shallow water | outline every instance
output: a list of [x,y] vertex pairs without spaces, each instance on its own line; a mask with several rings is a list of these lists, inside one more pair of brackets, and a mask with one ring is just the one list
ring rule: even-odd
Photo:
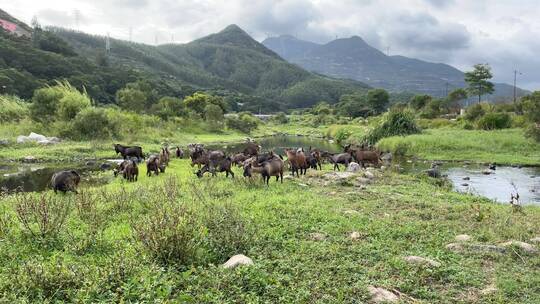
[[[489,175],[485,175],[481,172],[487,168],[481,165],[466,165],[461,162],[449,162],[441,164],[441,172],[449,177],[457,191],[480,195],[501,203],[508,203],[512,194],[519,193],[521,203],[526,204],[540,204],[540,167],[527,168],[499,167]],[[112,180],[112,173],[98,174],[99,169],[98,165],[88,166],[84,163],[64,164],[44,164],[0,163],[0,188],[11,190],[19,189],[23,191],[42,191],[47,189],[50,179],[54,172],[69,169],[76,169],[82,174],[81,186],[86,187],[106,183]],[[284,154],[284,148],[295,148],[302,147],[307,151],[310,146],[330,152],[341,152],[342,148],[338,145],[323,139],[298,136],[274,136],[258,139],[257,143],[263,147],[263,151],[272,150],[277,153]],[[429,168],[431,162],[423,161],[409,161],[399,163],[405,172],[419,173]],[[220,149],[230,153],[236,153],[243,150],[245,143],[233,143],[231,144],[224,144],[206,145],[210,149]],[[103,161],[111,163],[122,161],[115,159]],[[463,180],[467,176],[471,180]]]

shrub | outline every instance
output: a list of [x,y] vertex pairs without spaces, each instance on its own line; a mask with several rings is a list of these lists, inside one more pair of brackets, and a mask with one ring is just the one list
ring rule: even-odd
[[246,112],[242,112],[237,115],[239,116],[228,117],[226,120],[226,124],[229,129],[233,129],[241,131],[241,132],[249,134],[258,127],[260,120],[251,114]]
[[29,115],[30,111],[27,103],[15,96],[3,95],[0,98],[0,121],[4,122],[15,121],[19,121],[23,119]]
[[83,139],[97,139],[110,138],[118,134],[119,125],[111,118],[110,118],[105,109],[101,108],[90,107],[85,109],[78,113],[73,122],[73,133],[72,137]]
[[200,215],[192,206],[191,208],[171,201],[164,200],[162,203],[154,205],[154,209],[143,219],[137,218],[132,218],[132,226],[136,237],[142,244],[149,254],[159,262],[165,265],[175,264],[181,266],[187,266],[196,262],[203,246],[205,232],[200,219]]
[[479,119],[477,123],[479,129],[488,130],[502,129],[511,127],[512,120],[509,114],[507,113],[492,112],[486,114]]
[[30,236],[43,239],[51,237],[53,238],[59,235],[71,210],[72,200],[68,198],[48,195],[45,193],[38,195],[27,193],[22,193],[15,196],[17,217],[23,228],[23,232]]
[[419,133],[422,131],[415,123],[413,114],[409,112],[405,111],[389,111],[385,116],[382,122],[368,133],[363,139],[362,142],[374,145],[381,139],[386,137],[395,136],[402,136]]
[[338,144],[340,144],[346,142],[348,138],[352,135],[352,131],[347,128],[343,127],[337,130],[334,136],[334,138]]
[[272,123],[273,122],[279,124],[285,124],[289,122],[289,120],[286,114],[282,112],[280,112],[271,118]]
[[58,106],[58,102],[62,97],[63,95],[61,91],[53,87],[48,87],[35,90],[32,99],[32,103],[30,107],[30,114],[32,119],[36,121],[43,122],[48,122],[53,120]]
[[408,142],[400,141],[394,146],[392,151],[395,157],[401,158],[405,157],[410,150],[411,148],[411,144]]
[[526,130],[526,135],[530,137],[535,140],[535,141],[540,142],[540,124],[531,124]]
[[62,120],[68,121],[72,119],[82,110],[91,106],[91,101],[88,95],[84,92],[82,93],[73,88],[69,84],[65,83],[66,87],[62,89],[63,97],[58,101],[58,105],[57,114],[58,118]]
[[247,228],[248,224],[244,219],[238,209],[234,205],[228,204],[219,205],[215,204],[210,204],[207,208],[204,224],[208,230],[207,246],[213,257],[212,262],[222,262],[233,255],[242,252],[246,252],[250,243],[252,236],[250,232]]
[[489,107],[487,104],[483,103],[476,103],[476,104],[469,106],[466,110],[466,112],[464,118],[469,121],[474,121],[478,119],[484,115],[489,111]]
[[66,80],[65,82],[57,82],[57,85],[36,90],[33,96],[30,108],[30,112],[32,119],[41,122],[49,122],[54,120],[57,118],[61,120],[68,121],[74,118],[82,110],[91,106],[91,100],[85,91],[80,92],[69,84]]

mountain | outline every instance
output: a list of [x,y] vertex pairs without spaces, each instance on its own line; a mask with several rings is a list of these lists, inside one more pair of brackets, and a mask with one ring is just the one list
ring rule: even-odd
[[[353,80],[338,79],[309,72],[298,66],[287,62],[274,52],[255,40],[239,27],[235,25],[230,25],[221,31],[185,44],[168,44],[153,46],[114,39],[110,39],[110,50],[107,55],[110,64],[132,67],[152,75],[158,75],[198,90],[210,90],[245,95],[241,103],[253,104],[247,109],[262,109],[268,111],[274,111],[282,108],[294,108],[311,106],[320,101],[337,102],[341,95],[368,89],[366,84]],[[105,38],[59,28],[55,28],[54,33],[62,38],[79,53],[89,58],[95,58],[105,47]]]
[[234,104],[244,105],[237,110],[252,110],[275,111],[289,108],[308,107],[320,101],[337,102],[342,94],[348,94],[369,89],[366,84],[353,80],[338,79],[309,72],[298,66],[287,62],[278,55],[255,40],[238,26],[230,25],[221,31],[185,44],[167,44],[155,46],[114,39],[110,39],[107,50],[107,37],[93,35],[66,29],[53,27],[34,30],[0,9],[0,19],[16,23],[30,34],[21,36],[5,30],[0,25],[0,93],[16,94],[26,98],[31,97],[33,90],[44,85],[53,84],[58,80],[66,79],[79,88],[84,87],[93,98],[100,103],[115,103],[115,92],[129,83],[140,79],[150,82],[159,95],[165,95],[183,97],[198,90],[211,92],[234,100]]
[[[265,39],[262,44],[277,53],[289,62],[297,64],[307,70],[338,78],[353,79],[364,82],[372,86],[384,88],[392,92],[411,92],[443,97],[446,93],[447,83],[450,90],[459,87],[465,87],[464,76],[463,72],[447,64],[429,62],[402,56],[388,56],[382,52],[366,43],[362,38],[355,36],[349,38],[337,39],[325,44],[318,44],[298,39],[288,35]],[[511,96],[513,92],[513,86],[497,83],[495,87],[496,91],[493,96]],[[528,93],[520,89],[518,94],[522,95]]]

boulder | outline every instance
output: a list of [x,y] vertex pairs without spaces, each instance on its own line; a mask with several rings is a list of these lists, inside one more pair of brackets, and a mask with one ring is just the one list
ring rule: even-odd
[[472,239],[471,236],[470,236],[466,234],[460,234],[455,237],[455,240],[458,242],[467,242],[471,240]]
[[41,144],[54,144],[60,142],[60,139],[56,137],[47,137],[43,135],[32,132],[27,136],[21,135],[17,137],[17,143],[21,143],[34,142]]
[[335,180],[340,180],[347,179],[355,175],[353,172],[331,172],[324,174],[324,176],[323,177],[328,179]]
[[364,174],[365,177],[369,179],[371,179],[375,178],[375,175],[370,171],[365,171]]
[[466,187],[470,186],[469,185],[468,183],[462,183],[461,186]]
[[248,257],[242,254],[238,254],[231,257],[228,261],[223,264],[223,267],[229,269],[235,268],[239,266],[245,265],[247,266],[252,265],[254,264],[251,258]]
[[512,240],[510,241],[500,244],[503,247],[507,247],[514,246],[519,248],[528,253],[535,253],[539,250],[532,245],[524,242]]
[[9,144],[9,141],[6,139],[0,139],[0,146],[4,145],[4,146]]
[[385,153],[381,156],[381,160],[385,161],[386,162],[391,162],[393,158],[393,154],[390,152],[386,153]]
[[361,170],[361,166],[357,163],[355,162],[351,162],[346,169],[347,172],[357,172]]
[[538,244],[540,244],[540,236],[538,237],[537,237],[530,239],[530,242]]
[[470,180],[470,177],[463,177],[463,180],[468,181]]
[[397,295],[390,291],[383,288],[371,286],[368,286],[368,290],[371,296],[371,301],[374,303],[384,303],[395,302],[399,301],[399,297]]
[[404,260],[410,264],[419,265],[424,265],[434,267],[440,267],[441,265],[442,264],[438,262],[431,259],[418,256],[406,256],[408,257],[404,257]]
[[100,166],[100,169],[103,170],[108,170],[112,168],[112,167],[111,163],[105,162],[106,163],[102,163]]

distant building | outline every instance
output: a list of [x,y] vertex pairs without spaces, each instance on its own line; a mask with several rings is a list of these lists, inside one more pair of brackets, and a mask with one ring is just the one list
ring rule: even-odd
[[17,36],[25,36],[29,37],[31,36],[30,32],[21,27],[14,23],[3,19],[0,19],[0,27],[2,27],[7,32]]

